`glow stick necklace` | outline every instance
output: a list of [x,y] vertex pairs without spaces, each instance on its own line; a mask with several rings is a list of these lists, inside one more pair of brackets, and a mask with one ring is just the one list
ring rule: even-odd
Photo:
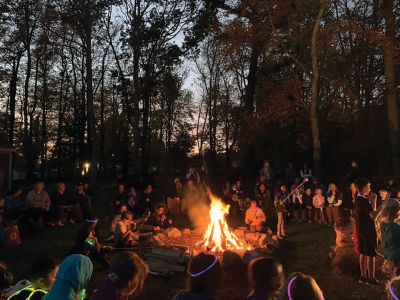
[[390,283],[388,287],[389,292],[391,296],[394,300],[400,300],[399,298],[395,293],[392,286],[392,283]]
[[[194,274],[190,274],[191,277],[197,277],[202,275],[208,271],[215,266],[215,265],[218,261],[216,257],[215,257],[213,262],[212,262],[210,266],[209,266],[205,269],[199,272]],[[398,300],[397,298],[396,300]]]

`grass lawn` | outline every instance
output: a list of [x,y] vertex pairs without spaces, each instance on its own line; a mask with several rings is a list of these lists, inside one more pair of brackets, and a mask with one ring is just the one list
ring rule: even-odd
[[[337,276],[332,271],[329,265],[329,259],[328,255],[330,246],[334,244],[334,229],[312,224],[288,224],[287,232],[289,236],[281,245],[276,256],[283,264],[286,275],[298,271],[313,275],[322,288],[327,299],[372,299],[377,300],[386,299],[384,285],[377,287],[358,284],[357,264],[352,269],[351,274]],[[43,254],[53,255],[61,259],[70,251],[78,225],[67,225],[61,228],[46,228],[39,232],[23,238],[23,244],[14,248],[0,249],[0,259],[7,263],[17,279],[25,278],[26,273],[34,259]],[[164,278],[150,276],[145,285],[145,289],[139,299],[155,299],[159,300],[170,299],[179,290],[185,288],[185,278],[183,274],[178,274],[174,277]],[[113,190],[109,188],[99,193],[96,206],[100,215],[105,215],[107,211],[107,202]],[[100,284],[105,275],[105,270],[95,263],[95,269],[89,289],[93,289]],[[104,222],[99,231],[105,236],[108,224]],[[185,221],[180,220],[179,224],[183,225]]]

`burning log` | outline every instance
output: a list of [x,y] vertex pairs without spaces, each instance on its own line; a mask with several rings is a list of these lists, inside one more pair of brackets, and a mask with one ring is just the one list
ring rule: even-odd
[[202,246],[208,251],[214,252],[221,253],[227,250],[244,250],[250,247],[242,240],[237,237],[234,232],[229,229],[226,217],[229,213],[229,205],[224,204],[221,199],[218,198],[209,191],[209,195],[211,202],[209,213],[210,221],[202,240],[198,244],[198,246]]

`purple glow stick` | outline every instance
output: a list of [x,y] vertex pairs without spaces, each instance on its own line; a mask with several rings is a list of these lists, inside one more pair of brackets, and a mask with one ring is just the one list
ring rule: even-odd
[[[202,271],[199,272],[194,274],[190,274],[191,277],[197,277],[202,275],[208,271],[215,266],[215,265],[218,261],[216,257],[215,256],[215,260],[212,263],[212,264]],[[397,298],[396,300],[398,300]]]

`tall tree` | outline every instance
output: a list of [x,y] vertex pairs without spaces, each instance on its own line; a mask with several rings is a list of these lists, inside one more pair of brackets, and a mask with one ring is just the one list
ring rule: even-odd
[[396,54],[396,21],[394,0],[383,0],[383,13],[385,21],[385,33],[384,52],[385,92],[387,112],[390,147],[391,147],[392,161],[392,169],[396,179],[400,179],[400,147],[398,107],[397,101],[396,74],[396,64],[395,60]]

